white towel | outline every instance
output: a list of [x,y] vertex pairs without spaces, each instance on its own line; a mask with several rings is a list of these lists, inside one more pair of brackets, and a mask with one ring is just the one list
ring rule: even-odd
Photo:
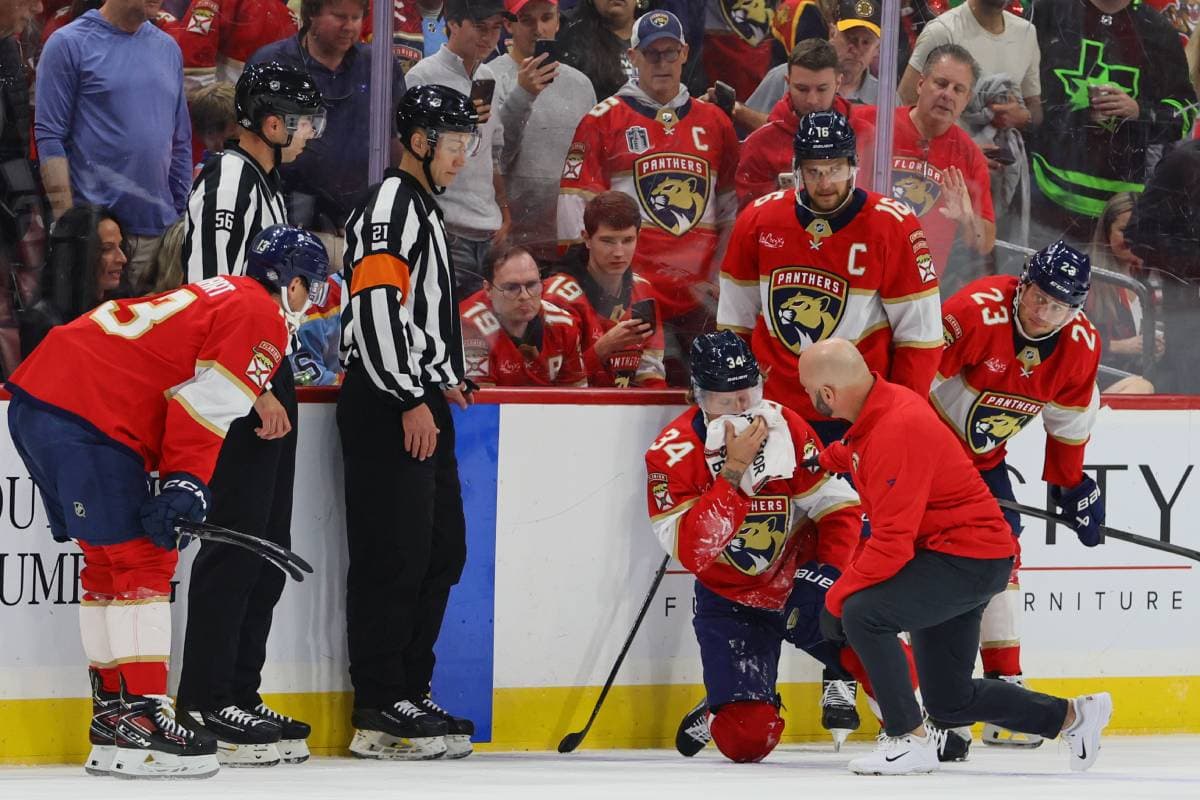
[[764,400],[759,405],[743,414],[721,416],[709,422],[706,433],[705,458],[714,477],[719,473],[725,462],[725,422],[731,423],[736,435],[749,427],[755,417],[762,417],[768,426],[768,435],[757,457],[743,475],[740,488],[748,496],[753,496],[771,479],[788,479],[792,477],[797,466],[795,452],[790,432],[779,405],[773,402]]

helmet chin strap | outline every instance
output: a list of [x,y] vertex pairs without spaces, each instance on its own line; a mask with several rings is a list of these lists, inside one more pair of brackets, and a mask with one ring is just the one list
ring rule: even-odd
[[303,321],[305,315],[312,305],[311,301],[307,297],[300,311],[295,311],[291,309],[287,285],[280,287],[280,300],[289,332],[289,335],[294,335],[297,331]]
[[794,173],[796,180],[795,198],[798,205],[813,216],[826,218],[834,216],[847,206],[854,194],[854,187],[858,170],[857,166],[852,166],[850,175],[848,179],[848,190],[844,199],[833,209],[829,211],[820,211],[808,205],[804,199],[806,192],[799,175]]
[[273,153],[273,169],[278,168],[282,162],[282,151],[287,147],[291,145],[293,138],[293,133],[289,131],[286,141],[282,144],[271,142],[263,133],[261,127],[252,131],[257,137],[271,148]]

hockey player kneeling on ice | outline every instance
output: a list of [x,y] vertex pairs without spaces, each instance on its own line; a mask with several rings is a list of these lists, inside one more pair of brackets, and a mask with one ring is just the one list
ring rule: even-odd
[[939,768],[939,747],[945,735],[927,728],[904,675],[904,654],[896,635],[909,631],[928,716],[952,727],[984,722],[1049,738],[1062,734],[1070,745],[1070,769],[1085,770],[1096,760],[1101,732],[1112,714],[1112,697],[1104,692],[1069,700],[1038,693],[1008,681],[971,677],[984,608],[1007,584],[1014,562],[1013,535],[997,504],[952,432],[940,420],[926,398],[871,371],[858,350],[846,339],[832,339],[813,345],[799,357],[799,377],[814,406],[823,413],[852,423],[843,439],[820,453],[819,462],[828,471],[851,474],[872,525],[871,535],[827,595],[819,626],[828,640],[847,640],[864,663],[882,713],[884,732],[874,753],[850,761],[849,770],[861,774],[898,774],[930,772]]
[[[649,515],[661,545],[696,576],[694,627],[704,667],[706,698],[683,719],[676,744],[683,755],[695,755],[711,738],[726,757],[739,762],[761,761],[776,746],[784,729],[776,681],[783,640],[812,655],[843,681],[860,674],[860,664],[848,649],[822,640],[817,623],[824,596],[849,562],[861,535],[860,509],[855,491],[845,482],[800,465],[821,447],[810,426],[792,411],[763,399],[759,366],[748,344],[731,332],[702,335],[692,344],[690,364],[695,405],[667,426],[646,453]],[[842,696],[839,737],[843,739],[859,722],[848,693]]]
[[[42,496],[52,534],[57,541],[76,540],[84,555],[80,617],[83,648],[90,663],[94,712],[87,772],[128,777],[207,777],[218,772],[215,736],[177,723],[167,691],[167,663],[171,647],[170,587],[182,542],[175,528],[179,520],[204,520],[211,500],[208,484],[226,431],[233,421],[245,415],[283,361],[289,335],[284,313],[302,312],[309,290],[305,278],[283,274],[269,282],[258,276],[219,276],[152,297],[109,301],[74,322],[54,329],[10,378],[9,427],[13,442]],[[160,493],[151,497],[149,472],[161,474]]]

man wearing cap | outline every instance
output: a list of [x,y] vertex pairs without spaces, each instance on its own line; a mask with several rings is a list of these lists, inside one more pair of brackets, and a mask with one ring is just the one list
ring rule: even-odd
[[559,246],[566,246],[579,241],[586,201],[606,190],[620,190],[638,200],[645,223],[638,244],[635,271],[652,283],[663,319],[676,320],[687,329],[700,328],[714,304],[716,259],[736,216],[734,181],[739,147],[731,121],[717,106],[691,97],[679,79],[689,51],[678,18],[666,11],[650,11],[635,23],[629,55],[637,70],[636,77],[589,112],[578,126],[564,165],[558,204]]
[[511,242],[527,248],[540,263],[548,263],[556,257],[557,233],[555,227],[558,186],[565,158],[579,120],[595,105],[596,99],[591,81],[581,71],[562,63],[551,53],[535,54],[539,42],[555,40],[560,22],[557,0],[506,0],[506,8],[517,20],[505,23],[510,33],[509,52],[488,64],[497,77],[506,99],[499,112],[506,134],[501,159],[513,220]]
[[[504,21],[516,18],[505,9],[503,0],[446,0],[443,9],[448,38],[439,51],[417,63],[405,76],[410,87],[436,83],[472,97],[480,117],[478,150],[468,156],[464,167],[438,201],[444,215],[457,290],[463,298],[481,288],[483,260],[490,246],[506,239],[511,222],[505,184],[499,165],[504,141],[504,126],[499,112],[507,98],[493,71],[483,62],[496,48]],[[471,88],[482,81],[492,81],[493,91],[490,104],[477,99]]]

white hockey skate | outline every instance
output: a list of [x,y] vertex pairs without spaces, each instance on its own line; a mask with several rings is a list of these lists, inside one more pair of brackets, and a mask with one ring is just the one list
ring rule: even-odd
[[205,730],[194,730],[177,723],[170,699],[164,696],[123,695],[122,710],[115,726],[116,751],[109,774],[122,778],[207,778],[216,774],[220,767],[216,756],[217,740]]
[[[985,723],[983,729],[981,740],[985,745],[1025,748],[1035,748],[1041,746],[1044,740],[1040,735],[1013,731],[996,725],[992,723]],[[1010,675],[988,674],[987,678],[1002,680],[1025,688],[1022,675]]]
[[1101,733],[1110,721],[1113,709],[1112,699],[1110,693],[1102,692],[1097,694],[1080,696],[1072,700],[1077,717],[1070,728],[1063,731],[1062,735],[1070,747],[1070,768],[1075,771],[1085,771],[1093,764],[1101,748],[1100,741]]
[[352,715],[352,723],[356,729],[349,749],[355,757],[387,760],[429,760],[442,757],[447,751],[446,737],[448,724],[405,699],[382,709],[355,709]]
[[925,738],[920,739],[910,734],[895,737],[880,733],[876,750],[867,755],[851,760],[848,765],[849,770],[857,774],[870,775],[896,775],[929,773],[940,769],[937,737],[926,730]]

